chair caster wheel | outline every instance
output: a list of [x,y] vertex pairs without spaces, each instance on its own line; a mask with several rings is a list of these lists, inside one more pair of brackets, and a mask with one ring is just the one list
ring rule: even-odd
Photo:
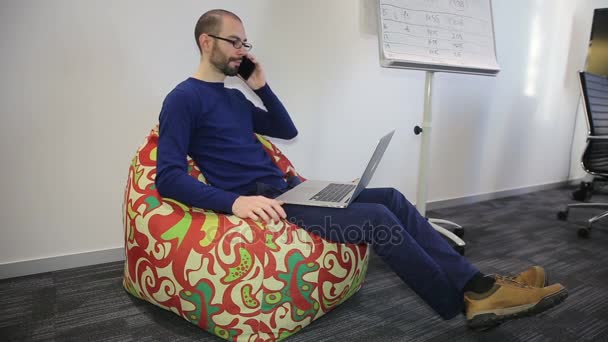
[[560,211],[557,213],[557,217],[559,220],[566,221],[568,217],[568,212],[566,211]]
[[453,230],[453,233],[457,236],[462,239],[464,237],[465,233],[464,228],[457,228]]
[[588,228],[579,228],[578,231],[578,236],[583,238],[587,238],[588,237],[590,233],[590,229]]
[[461,246],[455,245],[457,246],[454,246],[455,251],[459,253],[460,255],[464,256],[465,254],[465,246]]
[[572,193],[572,197],[574,200],[583,202],[588,201],[591,199],[593,192],[593,183],[591,182],[581,182],[579,188],[580,189],[578,189]]

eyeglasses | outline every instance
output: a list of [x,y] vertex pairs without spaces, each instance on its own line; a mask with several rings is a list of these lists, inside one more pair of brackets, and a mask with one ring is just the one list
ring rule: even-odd
[[252,44],[243,41],[237,38],[238,39],[230,39],[208,34],[210,37],[228,42],[232,44],[235,49],[240,49],[244,47],[247,51],[251,50],[252,48]]

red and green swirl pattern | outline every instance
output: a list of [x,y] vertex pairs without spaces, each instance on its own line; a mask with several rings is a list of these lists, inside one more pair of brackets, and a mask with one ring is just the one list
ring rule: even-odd
[[[279,341],[297,332],[347,299],[360,288],[365,277],[369,255],[368,246],[332,243],[299,228],[286,220],[270,225],[247,219],[187,206],[174,200],[160,197],[154,185],[158,136],[158,127],[155,127],[139,149],[130,166],[123,206],[126,256],[123,285],[130,294],[171,311],[203,329],[224,339],[235,341]],[[290,162],[270,141],[261,136],[257,136],[271,158],[285,174],[299,176]],[[190,174],[202,182],[207,182],[198,167],[188,158]]]

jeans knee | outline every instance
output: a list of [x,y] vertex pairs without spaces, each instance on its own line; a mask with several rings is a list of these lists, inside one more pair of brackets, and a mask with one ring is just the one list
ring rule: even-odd
[[386,245],[399,244],[403,238],[404,230],[398,219],[389,208],[382,204],[369,204],[366,209],[369,218],[362,230],[366,235],[366,240],[376,245]]
[[387,193],[388,191],[388,196],[387,196],[390,200],[391,205],[395,208],[397,208],[404,207],[409,208],[413,207],[413,203],[412,205],[403,194],[398,190],[394,188],[388,188]]
[[370,203],[366,205],[367,216],[375,223],[380,223],[385,220],[387,216],[393,214],[390,210],[386,205],[378,203]]

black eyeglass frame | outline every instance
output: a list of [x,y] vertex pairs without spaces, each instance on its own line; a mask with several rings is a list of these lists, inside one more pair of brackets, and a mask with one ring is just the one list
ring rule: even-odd
[[210,37],[228,42],[232,44],[235,49],[239,49],[243,47],[249,52],[252,48],[252,44],[247,42],[243,42],[243,41],[237,38],[238,39],[232,39],[216,36],[217,35],[208,34]]

